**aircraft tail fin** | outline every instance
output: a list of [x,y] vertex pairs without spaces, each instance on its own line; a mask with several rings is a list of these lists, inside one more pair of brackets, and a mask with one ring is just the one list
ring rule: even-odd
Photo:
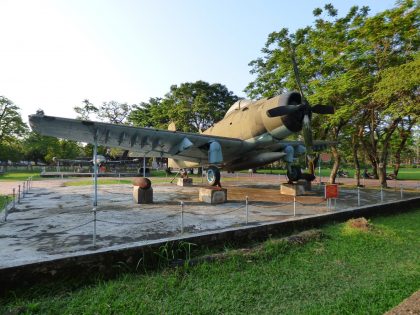
[[176,131],[176,126],[175,122],[171,122],[168,126],[168,130],[171,131]]

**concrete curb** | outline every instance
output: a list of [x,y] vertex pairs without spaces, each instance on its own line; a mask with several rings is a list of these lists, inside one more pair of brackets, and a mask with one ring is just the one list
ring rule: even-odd
[[342,222],[351,218],[360,217],[370,218],[376,216],[390,215],[408,211],[420,207],[420,197],[414,197],[405,200],[401,200],[349,209],[306,217],[289,219],[284,221],[259,224],[189,235],[164,239],[156,241],[125,244],[95,251],[80,255],[67,255],[61,258],[48,260],[41,262],[21,265],[0,269],[0,295],[4,295],[7,291],[32,285],[43,282],[56,281],[60,279],[70,278],[74,275],[86,275],[99,274],[105,277],[111,277],[123,271],[136,271],[140,265],[142,269],[156,269],[159,264],[159,256],[162,246],[175,250],[183,247],[187,243],[191,243],[201,247],[221,246],[226,243],[239,245],[248,243],[252,241],[263,241],[270,237],[284,235],[310,228],[318,228],[326,224],[337,222]]

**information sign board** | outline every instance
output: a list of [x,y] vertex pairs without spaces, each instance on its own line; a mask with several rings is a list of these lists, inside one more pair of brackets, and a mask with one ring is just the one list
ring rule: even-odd
[[325,199],[334,199],[338,198],[339,193],[338,186],[337,184],[326,184],[325,187]]

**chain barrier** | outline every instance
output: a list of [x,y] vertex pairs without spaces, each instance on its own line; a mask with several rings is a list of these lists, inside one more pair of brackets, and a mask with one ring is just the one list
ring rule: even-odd
[[279,204],[274,204],[271,206],[257,205],[254,203],[249,203],[249,206],[252,206],[258,208],[267,208],[265,209],[279,208],[293,204],[293,201],[291,202]]
[[325,200],[323,200],[317,203],[303,203],[297,200],[296,199],[296,203],[304,206],[314,206],[319,205],[325,203]]
[[84,226],[88,224],[93,222],[95,220],[91,220],[89,221],[84,223],[80,225],[67,229],[57,232],[53,232],[53,233],[57,233],[58,234],[70,231]]
[[96,219],[97,222],[101,222],[110,224],[121,225],[140,225],[154,223],[163,221],[165,218],[174,217],[174,215],[170,215],[163,218],[160,218],[155,220],[143,222],[119,222],[111,221],[100,219]]
[[[226,211],[227,212],[215,213],[211,214],[212,216],[228,214],[242,209],[246,207],[244,206],[239,206],[239,207]],[[182,211],[187,214],[198,215],[204,215],[201,213],[194,212],[188,211],[184,211],[186,210]]]

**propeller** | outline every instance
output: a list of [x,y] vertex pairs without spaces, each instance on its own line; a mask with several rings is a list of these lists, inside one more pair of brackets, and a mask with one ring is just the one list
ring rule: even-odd
[[293,69],[295,77],[302,99],[302,103],[298,105],[289,105],[276,107],[271,109],[267,111],[267,117],[276,117],[288,115],[301,111],[303,115],[303,123],[302,128],[304,143],[307,149],[307,153],[308,155],[312,153],[313,140],[312,138],[311,119],[312,113],[323,114],[334,114],[334,106],[326,106],[320,105],[310,106],[304,95],[302,87],[298,69],[297,64],[295,57],[295,52],[292,48],[292,57]]

